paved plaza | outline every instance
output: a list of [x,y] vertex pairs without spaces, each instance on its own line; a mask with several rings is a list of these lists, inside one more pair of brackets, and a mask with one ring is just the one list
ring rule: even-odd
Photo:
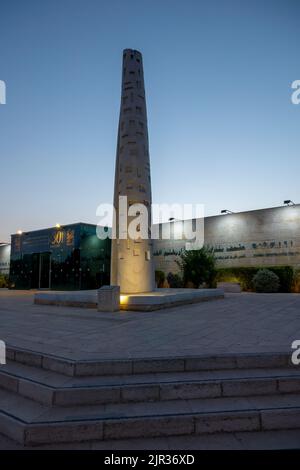
[[291,343],[296,339],[300,339],[300,294],[256,294],[252,293],[226,294],[225,299],[206,302],[151,312],[132,312],[102,313],[89,309],[33,305],[33,291],[18,291],[0,290],[0,339],[5,341],[8,345],[56,355],[72,359],[123,359],[145,357],[159,357],[230,353],[291,352]]

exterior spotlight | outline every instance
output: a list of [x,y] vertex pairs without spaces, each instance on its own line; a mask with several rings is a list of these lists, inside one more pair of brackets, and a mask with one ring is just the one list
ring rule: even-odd
[[124,305],[125,304],[126,304],[128,300],[128,296],[126,295],[120,295],[120,304]]
[[60,227],[62,226],[58,223],[56,223],[55,227],[58,229],[62,228]]
[[295,205],[295,203],[291,200],[284,200],[284,205],[289,205],[287,206],[291,205]]
[[224,210],[221,210],[221,214],[232,214],[235,213],[231,211],[226,209],[222,209]]
[[18,230],[17,233],[18,235],[22,235],[23,231],[22,233],[22,230]]

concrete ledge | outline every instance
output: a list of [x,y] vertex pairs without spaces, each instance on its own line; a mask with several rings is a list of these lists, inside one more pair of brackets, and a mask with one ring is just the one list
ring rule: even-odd
[[[182,305],[196,303],[204,301],[220,299],[224,298],[224,293],[223,289],[156,289],[155,291],[147,293],[137,294],[122,295],[122,299],[120,305],[120,310],[135,311],[152,311]],[[99,308],[98,303],[98,290],[91,290],[89,291],[75,291],[63,292],[59,291],[39,292],[34,295],[34,303],[41,305],[63,306],[85,308]]]
[[120,306],[121,310],[136,311],[152,311],[182,305],[196,303],[204,301],[220,299],[224,298],[224,293],[223,289],[157,289],[154,291],[149,293],[137,294],[131,294],[125,297]]
[[97,304],[91,302],[87,302],[69,301],[51,300],[53,299],[45,300],[47,299],[35,299],[34,303],[40,305],[59,306],[64,307],[85,308],[93,309],[97,308]]
[[97,290],[89,290],[87,291],[59,291],[39,292],[34,295],[34,303],[41,305],[64,306],[72,307],[89,308],[97,308],[98,302],[97,294]]

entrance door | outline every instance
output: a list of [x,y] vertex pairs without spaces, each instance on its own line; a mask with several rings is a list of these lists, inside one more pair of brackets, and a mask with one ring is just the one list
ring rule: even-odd
[[31,289],[46,289],[50,288],[51,277],[50,276],[51,262],[50,253],[46,252],[41,253],[36,253],[32,254],[32,262],[31,285]]
[[45,252],[47,253],[40,253],[40,271],[39,288],[43,289],[44,288],[50,288],[50,253]]
[[31,281],[30,285],[31,289],[38,289],[39,287],[39,283],[40,263],[40,254],[38,253],[33,253],[31,256]]

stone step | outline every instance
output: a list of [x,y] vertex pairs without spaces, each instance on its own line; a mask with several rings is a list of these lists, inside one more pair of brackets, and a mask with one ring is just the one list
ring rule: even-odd
[[134,359],[74,360],[9,346],[7,349],[7,359],[13,361],[32,366],[39,367],[45,370],[51,370],[69,376],[88,376],[123,375],[153,373],[166,372],[179,372],[202,371],[228,369],[262,368],[293,367],[290,362],[291,354],[286,352],[278,353],[265,353],[257,354],[253,353],[237,354],[204,355],[198,356],[166,357],[138,358]]
[[240,379],[291,376],[300,376],[300,367],[285,367],[269,368],[265,369],[261,368],[237,369],[222,369],[194,371],[180,372],[167,372],[123,375],[85,376],[69,376],[37,367],[22,364],[12,361],[8,361],[8,363],[0,367],[0,374],[4,375],[9,374],[18,378],[23,378],[53,387],[60,387],[95,386],[144,384],[153,383],[178,382],[190,381],[231,379],[235,378]]
[[[210,450],[291,450],[300,449],[300,429],[293,429],[291,430],[263,431],[258,431],[231,433],[201,434],[145,438],[137,438],[117,440],[91,441],[39,445],[38,450],[102,450],[107,451],[111,450],[115,451],[126,450],[164,450]],[[0,450],[23,450],[24,446],[0,434]],[[38,448],[33,446],[26,446],[26,450],[34,450]]]
[[288,395],[256,396],[244,398],[222,398],[190,400],[175,400],[164,402],[148,402],[128,404],[116,404],[66,408],[41,405],[11,392],[0,390],[0,433],[29,446],[46,444],[109,440],[116,439],[144,438],[183,435],[188,436],[225,432],[268,431],[273,430],[300,429],[300,396],[292,394]]
[[65,406],[154,401],[163,401],[181,399],[189,399],[260,395],[265,395],[300,392],[300,370],[290,368],[264,369],[231,369],[211,371],[143,374],[124,376],[84,377],[80,378],[68,377],[54,372],[10,362],[0,369],[0,387],[49,406]]

